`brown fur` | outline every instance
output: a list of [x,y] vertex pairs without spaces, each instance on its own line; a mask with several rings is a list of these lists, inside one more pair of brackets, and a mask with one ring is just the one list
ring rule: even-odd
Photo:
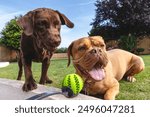
[[60,33],[61,25],[65,25],[70,28],[73,28],[74,24],[63,14],[62,14],[58,11],[46,8],[39,8],[29,12],[18,20],[18,24],[23,30],[21,40],[21,46],[18,63],[19,67],[18,80],[21,80],[22,72],[22,65],[24,66],[25,78],[25,82],[23,86],[23,91],[29,91],[37,88],[37,86],[34,79],[33,78],[31,67],[32,61],[42,62],[42,69],[41,73],[40,84],[45,84],[45,82],[49,83],[53,82],[48,78],[47,74],[48,68],[50,64],[50,60],[57,46],[60,44],[61,40]]
[[[104,95],[104,99],[115,99],[116,96],[119,92],[119,82],[117,82],[123,78],[123,77],[130,78],[131,82],[135,81],[134,75],[140,72],[144,69],[144,63],[141,57],[135,55],[129,52],[120,49],[116,49],[108,51],[106,51],[106,47],[102,37],[98,36],[95,36],[91,37],[85,37],[77,40],[71,43],[68,49],[68,66],[70,63],[70,56],[72,56],[74,66],[76,70],[77,75],[78,74],[84,79],[85,83],[85,87],[89,94],[94,95],[98,95],[102,94]],[[105,78],[99,81],[95,81],[93,78],[92,79],[88,71],[92,69],[94,67],[98,67],[96,68],[104,69],[105,73]]]

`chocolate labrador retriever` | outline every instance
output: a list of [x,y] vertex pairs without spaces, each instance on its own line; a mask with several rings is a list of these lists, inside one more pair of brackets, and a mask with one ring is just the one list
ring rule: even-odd
[[18,63],[19,67],[18,77],[17,80],[21,80],[22,72],[22,66],[24,66],[25,78],[25,82],[22,88],[24,92],[25,91],[29,91],[37,88],[37,86],[34,79],[33,78],[31,67],[32,61],[41,62],[42,62],[42,71],[40,81],[39,83],[42,84],[48,83],[52,83],[52,81],[48,78],[47,74],[48,68],[50,64],[50,60],[56,48],[60,44],[61,40],[60,33],[61,25],[65,25],[70,28],[74,28],[74,24],[63,14],[58,11],[46,8],[39,8],[29,12],[18,20],[18,24],[23,30],[21,38],[21,45]]

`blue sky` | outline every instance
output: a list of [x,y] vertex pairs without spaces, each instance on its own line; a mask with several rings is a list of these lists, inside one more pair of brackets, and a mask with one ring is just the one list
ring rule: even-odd
[[74,40],[88,35],[87,33],[89,32],[91,28],[90,24],[94,18],[95,16],[95,8],[94,4],[96,0],[2,0],[0,2],[0,31],[1,31],[7,22],[15,16],[17,16],[21,14],[23,15],[29,11],[34,9],[42,7],[51,8],[55,10],[59,10],[62,13],[66,15],[75,25],[76,26],[72,29],[67,28],[66,26],[62,26],[61,33],[62,41],[60,46],[58,47],[68,47],[69,44]]

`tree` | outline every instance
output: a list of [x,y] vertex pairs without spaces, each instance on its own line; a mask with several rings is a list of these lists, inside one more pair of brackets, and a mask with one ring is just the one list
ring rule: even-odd
[[92,26],[91,32],[90,30],[89,35],[100,35],[109,39],[112,38],[118,38],[122,35],[128,35],[129,33],[133,35],[138,36],[149,35],[150,33],[150,0],[97,0],[95,4],[96,8],[96,14],[95,18],[91,24]]
[[16,20],[18,19],[16,16],[15,18],[11,20],[7,23],[5,27],[2,31],[1,33],[2,37],[0,39],[0,44],[4,45],[9,48],[11,49],[18,50],[20,45],[20,41],[19,41],[21,37],[21,30],[17,24]]
[[55,52],[56,53],[67,53],[67,48],[63,47],[59,48],[57,48]]

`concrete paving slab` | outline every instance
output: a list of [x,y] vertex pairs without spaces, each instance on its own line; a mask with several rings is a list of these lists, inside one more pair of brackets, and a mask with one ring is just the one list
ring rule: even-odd
[[[58,88],[45,86],[42,85],[38,85],[38,88],[32,91],[28,92],[23,92],[22,90],[22,86],[24,82],[22,81],[13,80],[2,78],[0,78],[0,100],[24,100],[28,98],[37,94],[49,91],[50,92],[58,92],[62,91]],[[77,96],[73,98],[67,98],[64,96],[60,94],[56,95],[50,96],[44,99],[48,100],[46,99],[51,100],[98,100],[98,98],[96,98],[89,96],[81,94],[80,94]]]

